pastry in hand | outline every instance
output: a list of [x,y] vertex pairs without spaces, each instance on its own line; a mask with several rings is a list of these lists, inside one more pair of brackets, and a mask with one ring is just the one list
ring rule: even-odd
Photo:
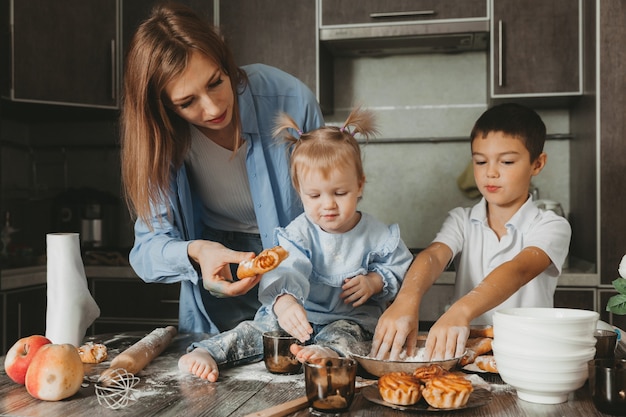
[[426,382],[422,391],[422,395],[426,402],[432,407],[440,409],[452,409],[462,407],[466,405],[473,390],[471,382],[462,376],[454,373],[448,373],[448,374],[431,378]]
[[272,248],[264,250],[251,260],[242,261],[239,265],[237,271],[237,276],[239,279],[248,278],[263,274],[277,267],[283,260],[287,258],[289,254],[285,249],[280,246],[276,246]]
[[378,381],[379,392],[382,399],[387,402],[398,405],[412,405],[416,403],[420,400],[421,396],[422,385],[420,381],[411,374],[407,372],[391,372],[381,376]]
[[91,342],[87,342],[87,343],[77,348],[80,358],[83,363],[94,364],[100,363],[107,359],[108,355],[107,348],[104,344],[98,344]]

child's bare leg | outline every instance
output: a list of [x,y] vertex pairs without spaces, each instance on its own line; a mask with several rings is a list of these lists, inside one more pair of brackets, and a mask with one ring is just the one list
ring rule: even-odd
[[329,358],[336,358],[340,356],[334,350],[327,347],[322,346],[318,345],[311,345],[303,346],[296,344],[291,344],[290,349],[291,353],[295,355],[297,360],[302,363],[310,359]]
[[178,367],[181,371],[190,373],[200,378],[213,382],[217,381],[219,375],[218,366],[213,358],[207,350],[201,348],[197,348],[181,357],[178,362]]

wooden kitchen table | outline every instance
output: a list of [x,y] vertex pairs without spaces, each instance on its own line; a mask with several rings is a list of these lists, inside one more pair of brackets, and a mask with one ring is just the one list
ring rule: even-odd
[[[71,398],[56,402],[47,402],[34,399],[26,392],[25,388],[14,383],[7,377],[3,367],[0,371],[0,416],[36,417],[75,417],[141,416],[184,417],[207,416],[214,417],[243,416],[302,397],[305,393],[303,374],[293,375],[274,375],[266,371],[263,362],[222,370],[218,383],[211,383],[181,372],[177,368],[177,360],[191,341],[201,339],[205,336],[197,334],[177,335],[172,345],[137,375],[141,381],[135,386],[134,399],[127,407],[116,410],[109,409],[98,403],[93,382],[102,371],[108,367],[110,359],[140,339],[145,334],[133,333],[119,333],[86,338],[95,342],[107,344],[109,351],[109,360],[97,365],[85,365],[86,380],[79,392]],[[544,405],[529,403],[518,399],[513,389],[494,375],[482,375],[487,387],[491,389],[491,399],[484,405],[466,410],[410,413],[389,408],[369,402],[360,392],[356,395],[350,410],[338,416],[385,417],[419,415],[434,415],[438,417],[517,417],[521,416],[544,417],[584,417],[605,416],[594,408],[586,385],[571,395],[566,403],[555,405]],[[289,416],[305,417],[318,414],[305,407]],[[358,385],[363,386],[374,381],[358,377]],[[0,361],[4,364],[4,357],[0,357]]]

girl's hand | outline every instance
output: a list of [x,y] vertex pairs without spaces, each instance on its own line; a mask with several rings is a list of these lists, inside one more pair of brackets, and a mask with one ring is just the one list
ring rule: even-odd
[[375,272],[370,272],[366,275],[358,275],[352,278],[346,279],[342,287],[343,291],[341,297],[344,301],[344,303],[353,303],[353,307],[357,307],[363,304],[374,295],[382,291],[384,284],[381,276]]
[[308,321],[307,315],[304,309],[292,295],[288,294],[285,294],[278,297],[275,302],[273,308],[274,312],[278,318],[279,325],[283,329],[303,343],[310,339],[313,329]]
[[208,290],[211,294],[217,297],[231,297],[245,294],[256,285],[257,285],[261,278],[259,275],[234,282],[230,268],[231,263],[237,263],[254,258],[255,254],[252,252],[240,252],[229,249],[219,243],[205,240],[194,240],[188,246],[188,256],[192,261],[199,265],[202,277],[204,288]]

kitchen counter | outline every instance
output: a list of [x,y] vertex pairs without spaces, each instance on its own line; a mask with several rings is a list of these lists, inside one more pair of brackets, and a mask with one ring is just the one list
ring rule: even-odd
[[[42,284],[46,284],[46,265],[0,270],[0,290],[7,290]],[[598,286],[600,282],[598,274],[588,265],[577,265],[572,268],[565,270],[559,278],[558,285],[564,287],[570,286],[579,287],[593,287]],[[112,278],[137,278],[137,276],[132,268],[128,266],[86,265],[85,272],[87,277]],[[456,274],[452,271],[445,271],[435,284],[442,285],[449,285],[454,284]]]
[[[28,417],[42,416],[51,417],[89,417],[128,416],[139,417],[148,416],[175,417],[182,416],[241,417],[305,396],[303,374],[293,375],[274,375],[266,371],[262,362],[221,371],[219,382],[211,383],[178,371],[177,360],[191,341],[201,339],[204,335],[178,335],[170,347],[138,374],[140,381],[136,386],[135,399],[127,407],[117,410],[108,409],[98,403],[93,382],[102,371],[108,367],[110,359],[141,338],[143,334],[133,333],[121,333],[89,337],[86,339],[105,343],[109,349],[109,360],[97,365],[85,365],[86,382],[75,396],[56,402],[47,402],[34,399],[26,392],[25,388],[12,382],[2,370],[0,374],[0,415]],[[594,417],[605,416],[594,408],[586,385],[570,395],[566,403],[554,405],[533,404],[518,399],[513,389],[502,381],[497,375],[481,374],[485,377],[475,379],[491,392],[490,399],[479,406],[459,411],[434,413],[439,417],[455,416],[478,417],[518,417],[522,416],[562,417]],[[340,416],[396,417],[411,415],[369,401],[359,392],[348,411]],[[294,417],[315,416],[306,406],[287,415]],[[357,385],[364,386],[375,382],[366,378],[358,377]]]
[[[45,284],[47,278],[46,265],[37,266],[9,269],[0,271],[0,290],[5,290],[16,289],[36,285]],[[85,268],[86,277],[113,278],[138,278],[133,269],[129,266],[88,265]]]

